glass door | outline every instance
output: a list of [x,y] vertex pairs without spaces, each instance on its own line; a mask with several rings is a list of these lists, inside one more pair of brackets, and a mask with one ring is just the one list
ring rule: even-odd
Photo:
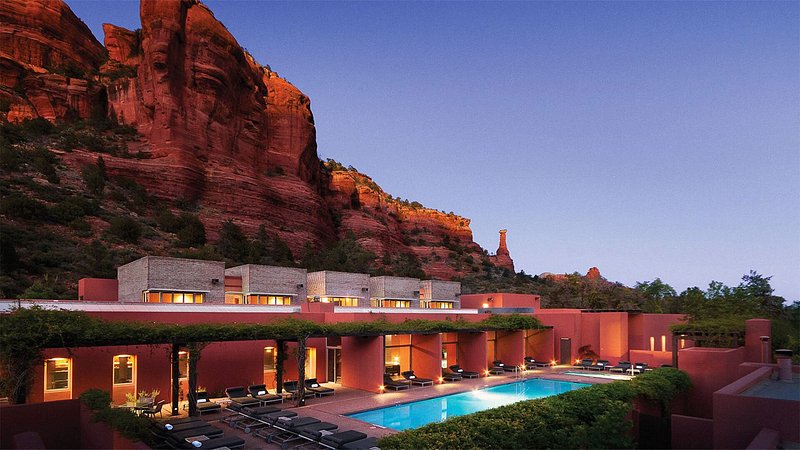
[[341,383],[341,347],[327,347],[327,378],[328,382]]

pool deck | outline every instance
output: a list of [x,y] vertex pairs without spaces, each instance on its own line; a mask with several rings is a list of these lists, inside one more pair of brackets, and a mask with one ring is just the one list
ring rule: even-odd
[[[616,380],[569,375],[565,375],[561,372],[576,370],[569,366],[556,366],[556,367],[525,371],[518,375],[509,374],[488,376],[471,379],[464,379],[458,382],[438,384],[424,387],[414,387],[400,391],[388,391],[379,394],[343,387],[333,384],[325,384],[336,389],[336,394],[324,397],[307,399],[306,406],[296,407],[290,402],[283,403],[282,409],[290,409],[300,416],[309,416],[338,425],[339,430],[354,430],[363,432],[369,436],[380,437],[396,433],[396,430],[381,427],[344,416],[350,413],[421,400],[519,381],[531,378],[545,378],[554,380],[594,384],[605,384]],[[246,440],[246,449],[279,449],[279,445],[268,443],[261,439],[245,433],[241,430],[235,430],[219,422],[226,412],[219,414],[210,414],[202,418],[223,429],[226,435],[236,435]]]

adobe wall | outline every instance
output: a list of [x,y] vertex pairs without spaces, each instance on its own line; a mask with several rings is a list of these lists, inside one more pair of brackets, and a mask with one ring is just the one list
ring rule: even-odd
[[763,428],[769,428],[778,431],[782,440],[789,442],[800,442],[800,402],[788,400],[740,395],[746,389],[770,377],[774,369],[768,366],[760,368],[748,375],[739,379],[717,391],[713,393],[714,443],[714,448],[745,448]]
[[531,294],[490,293],[484,294],[464,294],[460,297],[462,308],[470,308],[475,309],[484,308],[483,304],[488,304],[490,308],[534,308],[534,311],[540,311],[540,296]]
[[114,279],[84,278],[79,280],[78,285],[78,300],[92,302],[92,301],[107,302],[114,302],[118,301],[118,281]]
[[412,369],[419,378],[426,378],[431,379],[437,382],[442,375],[441,360],[442,362],[442,353],[441,334],[421,334],[411,335],[411,358],[413,366]]
[[341,337],[341,367],[342,371],[341,378],[341,384],[346,387],[363,390],[370,392],[380,392],[380,386],[383,385],[384,361],[383,337]]
[[689,394],[692,400],[687,407],[687,414],[694,416],[706,418],[712,418],[713,411],[712,402],[714,392],[731,383],[738,378],[738,366],[744,361],[745,353],[742,347],[733,349],[693,347],[679,350],[678,355],[678,368],[686,372],[692,381],[693,386]]

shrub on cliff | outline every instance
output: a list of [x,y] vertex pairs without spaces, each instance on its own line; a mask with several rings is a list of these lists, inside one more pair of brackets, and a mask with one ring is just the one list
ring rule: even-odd
[[110,222],[109,232],[117,238],[130,243],[137,243],[142,233],[142,228],[139,222],[129,217],[115,217]]

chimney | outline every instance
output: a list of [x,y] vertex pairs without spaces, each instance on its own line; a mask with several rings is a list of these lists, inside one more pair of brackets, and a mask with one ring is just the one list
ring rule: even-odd
[[498,249],[496,252],[496,255],[501,256],[499,255],[509,256],[509,253],[506,242],[506,236],[507,230],[503,229],[499,231],[500,235],[500,241]]

